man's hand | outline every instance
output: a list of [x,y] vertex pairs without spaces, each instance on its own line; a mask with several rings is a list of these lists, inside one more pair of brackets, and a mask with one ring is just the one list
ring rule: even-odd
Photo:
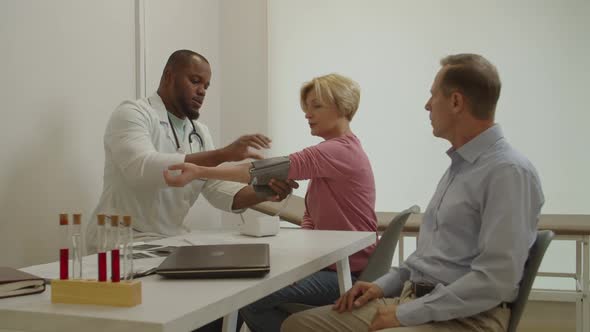
[[257,159],[263,159],[263,156],[260,154],[250,150],[251,147],[257,150],[270,148],[271,139],[266,136],[261,134],[254,134],[252,135],[245,135],[240,137],[235,141],[228,145],[222,149],[227,157],[227,161],[239,161],[250,158]]
[[334,304],[333,309],[341,313],[345,311],[350,311],[354,308],[357,308],[362,306],[371,300],[383,297],[383,290],[375,284],[361,281],[357,281],[352,288],[339,298]]
[[292,191],[292,189],[300,187],[298,183],[292,180],[282,181],[274,179],[271,179],[267,185],[278,195],[268,197],[269,201],[277,202],[281,201],[287,197]]
[[400,327],[401,324],[396,315],[397,305],[393,304],[392,305],[384,306],[379,307],[377,311],[369,328],[369,331],[375,331],[383,329],[390,328]]
[[[182,187],[189,183],[195,179],[199,178],[199,166],[189,163],[183,163],[170,166],[168,170],[164,170],[164,177],[166,182],[169,186],[178,187]],[[179,170],[182,172],[177,175],[170,174],[169,170]]]

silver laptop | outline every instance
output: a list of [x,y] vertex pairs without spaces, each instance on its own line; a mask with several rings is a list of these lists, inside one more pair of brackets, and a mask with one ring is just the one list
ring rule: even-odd
[[156,273],[162,276],[170,278],[235,278],[262,277],[270,271],[269,244],[225,244],[223,245],[200,245],[179,247],[172,252],[161,264],[156,270]]

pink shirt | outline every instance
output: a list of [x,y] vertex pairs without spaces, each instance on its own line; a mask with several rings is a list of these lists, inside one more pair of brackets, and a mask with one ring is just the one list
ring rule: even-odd
[[[375,184],[371,165],[357,137],[352,133],[334,139],[330,139],[296,153],[289,155],[290,161],[289,179],[298,180],[310,179],[305,200],[306,209],[301,226],[305,229],[320,230],[338,230],[369,231],[377,233],[377,224],[375,211]],[[376,245],[372,245],[353,255],[349,258],[351,272],[361,272],[365,267],[369,258]]]

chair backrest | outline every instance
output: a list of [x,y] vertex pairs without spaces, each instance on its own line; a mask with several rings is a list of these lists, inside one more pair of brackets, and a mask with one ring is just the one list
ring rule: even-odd
[[[393,256],[402,229],[412,213],[420,213],[420,208],[415,205],[397,214],[389,224],[383,234],[377,246],[369,259],[366,267],[357,280],[368,281],[373,281],[386,273],[390,270]],[[293,314],[308,309],[314,308],[314,306],[300,303],[283,303],[278,305],[279,309],[287,313]]]
[[511,315],[507,332],[516,332],[519,322],[527,302],[530,292],[541,262],[548,247],[554,236],[554,232],[547,230],[543,231],[539,231],[535,242],[529,252],[529,256],[525,264],[523,275],[516,300],[511,305]]
[[412,213],[420,213],[420,207],[415,205],[396,215],[383,233],[374,251],[369,259],[366,267],[357,280],[372,282],[388,272],[391,268],[392,260],[402,229]]

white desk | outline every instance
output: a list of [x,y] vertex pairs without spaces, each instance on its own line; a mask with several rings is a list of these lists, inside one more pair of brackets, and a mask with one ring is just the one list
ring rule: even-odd
[[51,304],[49,288],[42,294],[0,300],[0,331],[146,331],[189,331],[206,324],[220,317],[226,317],[225,324],[230,329],[235,323],[236,314],[238,309],[317,271],[334,263],[338,265],[342,292],[351,286],[348,261],[348,256],[370,245],[375,242],[375,233],[342,231],[310,231],[283,229],[277,236],[265,238],[254,238],[242,236],[235,232],[210,231],[195,233],[159,241],[171,245],[182,245],[183,238],[198,244],[247,243],[270,243],[271,272],[265,277],[257,279],[177,280],[166,280],[158,276],[142,277],[143,303],[137,307],[127,308],[87,305]]

